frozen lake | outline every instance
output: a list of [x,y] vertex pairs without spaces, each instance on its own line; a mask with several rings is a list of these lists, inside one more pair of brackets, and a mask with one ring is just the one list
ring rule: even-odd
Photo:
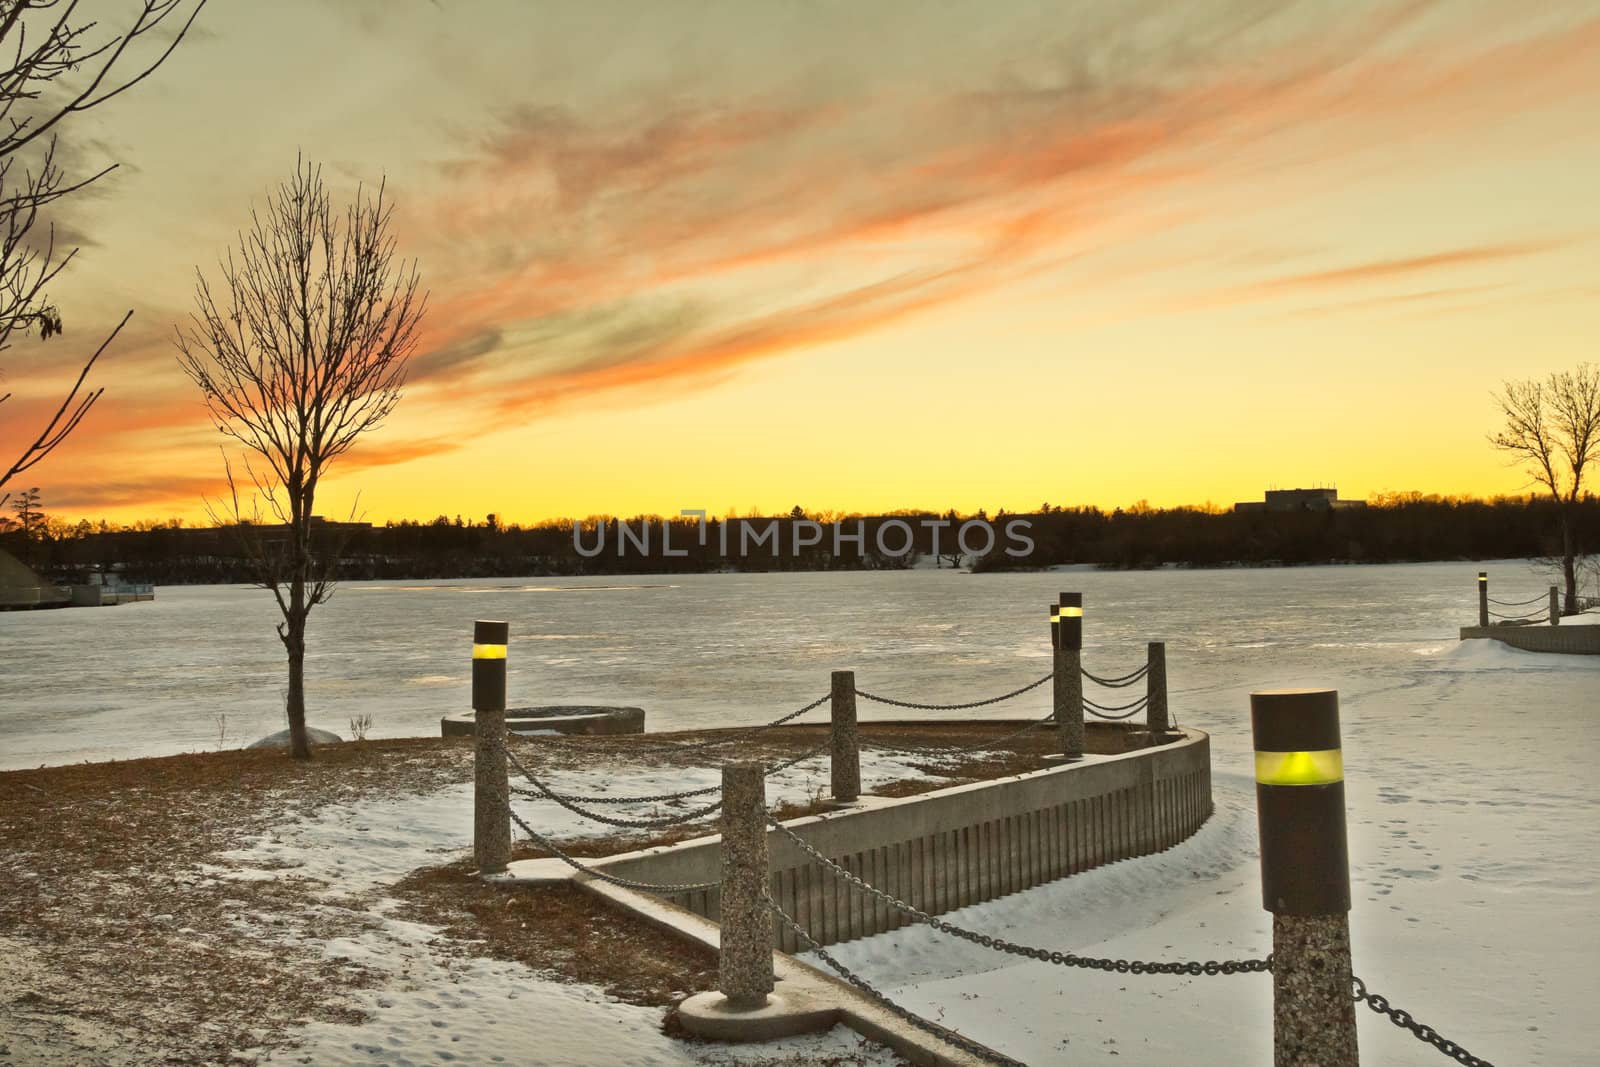
[[[831,669],[853,667],[863,688],[903,698],[950,702],[998,694],[1049,670],[1047,608],[1062,589],[1085,592],[1086,667],[1117,675],[1141,663],[1146,639],[1166,640],[1174,717],[1212,733],[1216,815],[1194,837],[1158,856],[1120,863],[947,916],[964,926],[1046,948],[1140,959],[1251,957],[1270,949],[1270,918],[1260,907],[1248,714],[1250,689],[1326,686],[1341,691],[1354,905],[1355,971],[1399,1006],[1491,1062],[1563,1065],[1592,1061],[1600,952],[1600,832],[1595,785],[1600,756],[1600,657],[1541,656],[1456,638],[1476,614],[1475,572],[1487,568],[1496,597],[1523,600],[1549,583],[1525,561],[1392,566],[976,576],[933,570],[874,574],[724,575],[659,580],[351,583],[313,617],[309,688],[312,724],[344,733],[351,715],[372,714],[375,735],[436,734],[439,714],[465,707],[472,619],[508,618],[513,703],[629,703],[646,707],[652,729],[760,722],[822,695]],[[282,666],[269,595],[246,588],[162,588],[154,604],[0,616],[0,659],[6,683],[0,719],[0,767],[214,747],[216,712],[226,712],[232,744],[281,727]],[[1263,975],[1190,979],[1071,971],[1005,957],[913,927],[837,947],[836,954],[898,1000],[1028,1062],[1185,1063],[1201,1067],[1270,1062],[1270,983]],[[653,1015],[546,983],[527,988],[564,1005],[564,1061],[689,1064],[698,1057],[659,1036]],[[361,817],[392,822],[397,856],[361,855],[384,880],[424,861],[412,851],[469,844],[471,810],[461,789],[426,800],[404,798]],[[364,1027],[316,1027],[309,1036],[321,1063],[367,1063],[379,1041],[428,1055],[436,1039],[412,1004],[379,1000]],[[1422,1065],[1449,1061],[1364,1008],[1358,1014],[1365,1062]],[[280,831],[286,848],[349,857],[348,812]],[[550,1033],[482,1028],[474,1056],[516,1058]],[[995,715],[1044,714],[1047,688],[994,709]],[[462,992],[465,976],[421,980],[423,998]],[[506,1016],[485,998],[484,1019]]]
[[[1049,670],[1047,609],[1061,590],[1082,590],[1086,596],[1085,665],[1100,674],[1118,673],[1142,663],[1145,640],[1167,640],[1175,713],[1238,725],[1245,708],[1218,706],[1203,694],[1407,670],[1419,656],[1454,645],[1457,627],[1474,618],[1476,562],[1444,564],[1115,573],[1090,570],[980,577],[951,571],[722,575],[630,580],[579,579],[348,583],[311,615],[307,679],[310,724],[348,736],[351,717],[370,714],[375,737],[436,734],[440,715],[467,708],[471,623],[479,617],[510,620],[510,700],[514,704],[571,703],[633,704],[646,708],[649,730],[760,722],[825,694],[831,669],[854,668],[863,689],[948,703],[1012,688]],[[246,587],[161,587],[155,602],[107,608],[0,614],[0,768],[181,752],[217,746],[217,714],[226,714],[228,745],[247,743],[283,727],[284,666],[270,593]],[[1547,582],[1523,561],[1489,565],[1497,595],[1519,600]],[[1048,710],[1048,689],[1024,697],[1026,709]]]

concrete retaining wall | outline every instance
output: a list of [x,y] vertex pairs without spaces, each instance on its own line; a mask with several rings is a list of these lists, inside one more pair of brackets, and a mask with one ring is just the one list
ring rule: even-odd
[[[786,824],[819,851],[870,883],[934,915],[995,898],[1114,861],[1166,849],[1196,831],[1212,811],[1208,735],[1186,728],[1173,743],[1111,756],[1090,756],[1080,763],[898,799],[874,799],[871,806],[793,820]],[[772,898],[822,943],[831,944],[896,928],[909,921],[809,860],[791,841],[770,831]],[[720,879],[719,839],[714,836],[615,857],[596,865],[612,874],[656,883],[697,883]],[[718,890],[671,896],[670,901],[714,921],[718,916]],[[793,934],[784,929],[774,944],[785,952],[798,949]]]
[[1558,626],[1540,625],[1493,625],[1486,627],[1473,626],[1460,628],[1461,640],[1484,638],[1497,640],[1516,648],[1537,652],[1592,655],[1600,655],[1600,625],[1573,625],[1564,623]]

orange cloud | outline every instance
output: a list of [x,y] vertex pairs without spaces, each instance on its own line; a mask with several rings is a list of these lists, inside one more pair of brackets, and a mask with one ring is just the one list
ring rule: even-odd
[[[1333,32],[1318,26],[1238,68],[1193,69],[1189,83],[1166,89],[1004,89],[914,101],[888,93],[869,95],[847,110],[832,102],[679,109],[666,117],[588,121],[552,109],[514,111],[480,145],[480,158],[456,160],[445,171],[454,186],[434,211],[456,254],[482,254],[471,285],[439,294],[417,382],[444,380],[502,411],[521,412],[596,391],[722,374],[732,366],[812,344],[860,335],[920,310],[970,298],[1028,271],[1023,257],[1081,255],[1075,244],[1109,221],[1136,233],[1148,193],[1250,172],[1249,150],[1279,133],[1325,122],[1425,123],[1442,129],[1451,107],[1463,123],[1496,104],[1501,76],[1562,81],[1596,55],[1600,22],[1485,49],[1467,29],[1394,47],[1431,9],[1410,3]],[[1559,242],[1505,241],[1299,273],[1219,291],[1191,308],[1403,277],[1538,254]],[[790,279],[808,276],[834,297],[805,294]],[[651,328],[608,330],[594,323],[649,319]],[[518,324],[537,338],[518,343]]]
[[[455,448],[452,420],[482,433],[607,392],[647,388],[655,395],[712,384],[761,359],[867,334],[910,316],[992,292],[1073,260],[1090,299],[1171,268],[1205,269],[1208,292],[1164,309],[1180,311],[1287,298],[1347,300],[1307,314],[1386,305],[1423,307],[1507,283],[1447,286],[1472,269],[1513,263],[1573,244],[1511,232],[1385,257],[1347,250],[1325,269],[1290,269],[1319,246],[1252,261],[1237,248],[1160,240],[1165,232],[1204,218],[1219,190],[1254,192],[1256,179],[1298,169],[1329,183],[1342,180],[1341,158],[1399,151],[1428,138],[1452,138],[1519,109],[1595,95],[1600,86],[1600,20],[1585,18],[1564,26],[1473,14],[1441,22],[1439,5],[1405,3],[1360,17],[1295,10],[1281,17],[1233,7],[1194,19],[1197,30],[1123,70],[1103,48],[1062,39],[1062,71],[1040,75],[1041,50],[1027,65],[987,54],[988,77],[824,88],[804,76],[758,92],[687,81],[677,93],[561,109],[531,90],[435,174],[436,196],[405,199],[401,249],[418,256],[434,295],[411,376],[415,402],[437,404],[443,426],[428,441],[365,443],[337,473],[418,459]],[[171,358],[154,329],[115,364],[131,379],[91,424],[101,452],[133,454],[164,429],[172,434],[172,455],[200,456],[192,442],[214,436],[186,382],[130,388]]]
[[[1206,297],[1179,305],[1184,310],[1198,310],[1266,300],[1310,290],[1336,289],[1462,267],[1529,257],[1570,245],[1569,241],[1531,241],[1518,243],[1473,246],[1413,256],[1375,260],[1336,269],[1287,275],[1250,284],[1216,291]],[[1416,299],[1418,294],[1375,297],[1375,301]],[[1343,306],[1358,307],[1364,302],[1357,301]]]

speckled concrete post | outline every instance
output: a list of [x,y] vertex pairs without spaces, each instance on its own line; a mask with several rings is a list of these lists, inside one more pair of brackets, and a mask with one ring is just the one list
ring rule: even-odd
[[1552,627],[1559,625],[1560,613],[1560,601],[1559,588],[1553,584],[1549,589],[1549,623]]
[[511,848],[506,719],[505,651],[508,638],[508,623],[478,621],[474,631],[472,701],[475,717],[475,804],[474,859],[480,874],[496,874],[506,871],[510,860]]
[[1084,755],[1085,735],[1083,699],[1083,681],[1081,671],[1081,650],[1056,648],[1054,654],[1053,705],[1055,719],[1063,756],[1073,760]]
[[1358,1054],[1348,922],[1350,896],[1342,746],[1337,691],[1297,689],[1256,692],[1250,695],[1257,801],[1263,907],[1273,915],[1274,1067],[1358,1067]]
[[1164,642],[1149,642],[1147,654],[1147,727],[1152,736],[1164,734],[1170,730],[1167,696],[1167,682],[1165,648]]
[[1477,577],[1479,596],[1479,626],[1490,626],[1488,598],[1488,580],[1486,572],[1479,572]]
[[832,671],[831,680],[831,751],[830,764],[832,799],[837,802],[855,802],[860,795],[860,775],[859,744],[854,673],[848,670]]
[[1359,1062],[1355,1007],[1352,997],[1351,954],[1347,914],[1313,916],[1275,915],[1273,921],[1274,1067],[1357,1067]]
[[763,765],[754,761],[726,764],[722,770],[722,811],[719,988],[731,1009],[752,1010],[765,1006],[774,987],[772,916],[764,901],[769,869]]

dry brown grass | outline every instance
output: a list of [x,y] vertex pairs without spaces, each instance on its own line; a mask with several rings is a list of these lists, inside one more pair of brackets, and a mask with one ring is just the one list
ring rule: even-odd
[[[291,876],[266,882],[209,878],[197,868],[280,819],[287,800],[304,810],[396,792],[425,792],[470,774],[471,745],[430,739],[329,745],[310,763],[289,762],[281,752],[246,750],[0,773],[0,936],[24,943],[37,958],[37,981],[17,975],[0,995],[0,1008],[48,1018],[96,1020],[129,1047],[108,1052],[151,1062],[200,1063],[225,1061],[233,1050],[283,1043],[283,1035],[300,1020],[359,1022],[360,1017],[339,994],[373,980],[361,967],[324,957],[318,942],[362,929],[359,912],[306,907],[319,884]],[[271,934],[251,934],[260,916],[270,916]]]
[[[287,873],[275,880],[243,881],[208,876],[199,868],[285,819],[285,811],[311,812],[331,804],[429,792],[471,779],[472,739],[407,739],[330,745],[304,764],[275,751],[230,751],[0,773],[0,948],[16,948],[0,977],[0,1013],[59,1052],[56,1062],[218,1063],[242,1049],[268,1049],[292,1043],[297,1026],[309,1020],[360,1022],[350,993],[379,979],[357,964],[328,958],[319,946],[328,938],[358,934],[376,921],[358,900],[330,909],[316,898],[324,883]],[[714,982],[715,960],[653,931],[626,922],[590,895],[560,889],[507,891],[478,884],[463,862],[415,872],[395,887],[412,917],[444,928],[443,951],[501,956],[604,988],[622,1001],[665,1006]],[[926,775],[877,790],[899,795],[1042,767],[1052,739],[1041,729],[993,752],[950,760],[930,755]],[[630,738],[571,738],[537,746],[540,767],[593,766],[597,760],[689,766],[716,762],[715,750],[660,751],[661,734]],[[902,745],[966,745],[1012,727],[956,723],[932,727],[872,726],[864,734]],[[825,727],[774,730],[739,755],[766,760],[795,756],[821,742]],[[576,855],[605,855],[705,833],[705,826],[666,834],[595,838],[571,844]],[[91,1048],[72,1035],[91,1026],[105,1039]],[[1120,736],[1095,730],[1096,747],[1121,746]],[[677,735],[697,741],[715,733]],[[0,1060],[9,1047],[0,1032]]]

